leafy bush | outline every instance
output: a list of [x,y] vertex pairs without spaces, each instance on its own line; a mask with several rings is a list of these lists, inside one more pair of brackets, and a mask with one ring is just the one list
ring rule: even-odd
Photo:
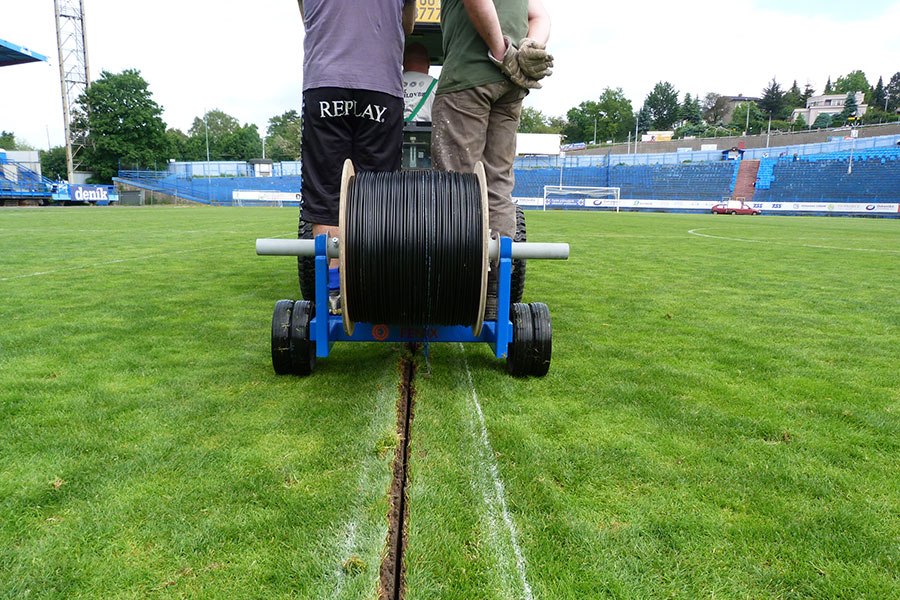
[[827,128],[832,126],[833,120],[833,116],[830,114],[824,113],[819,115],[813,123],[812,128],[817,129]]
[[900,115],[886,112],[882,110],[870,108],[860,120],[861,124],[874,124],[881,123],[900,122]]

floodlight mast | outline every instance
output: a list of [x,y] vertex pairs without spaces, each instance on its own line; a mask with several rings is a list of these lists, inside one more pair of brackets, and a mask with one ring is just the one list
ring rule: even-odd
[[81,166],[83,157],[79,156],[86,145],[87,132],[81,132],[76,135],[72,127],[72,113],[73,107],[79,96],[90,89],[90,79],[85,22],[84,0],[54,0],[61,87],[66,143],[67,174],[69,183],[73,183],[76,170]]

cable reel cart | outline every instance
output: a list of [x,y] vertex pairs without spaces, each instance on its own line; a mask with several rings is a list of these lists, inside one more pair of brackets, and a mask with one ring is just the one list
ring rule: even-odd
[[[350,159],[344,162],[340,192],[339,238],[291,239],[257,239],[256,248],[258,255],[313,256],[315,267],[314,300],[278,300],[272,319],[271,347],[273,367],[277,374],[310,375],[317,359],[327,357],[334,342],[483,342],[489,344],[497,358],[506,358],[508,372],[515,376],[543,376],[548,372],[552,350],[552,330],[549,309],[545,303],[510,303],[512,259],[568,259],[569,244],[513,242],[511,238],[491,236],[488,227],[487,187],[483,165],[477,162],[474,173],[466,174],[424,170],[387,173],[355,172]],[[315,307],[328,307],[328,262],[335,257],[340,261],[341,314],[334,315]],[[497,318],[485,319],[488,269],[498,269]]]

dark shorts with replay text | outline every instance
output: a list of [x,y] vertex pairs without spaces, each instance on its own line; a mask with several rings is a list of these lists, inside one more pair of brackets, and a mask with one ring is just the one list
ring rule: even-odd
[[315,88],[303,92],[302,135],[301,145],[302,159],[302,218],[307,222],[325,225],[338,225],[340,184],[343,162],[350,157],[356,171],[399,171],[401,160],[404,99],[379,92],[338,88]]

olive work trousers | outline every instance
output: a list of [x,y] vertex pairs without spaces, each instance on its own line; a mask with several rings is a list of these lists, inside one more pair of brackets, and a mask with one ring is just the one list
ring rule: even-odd
[[515,208],[511,195],[514,185],[513,163],[516,153],[516,134],[521,114],[522,102],[528,91],[506,80],[455,92],[435,95],[432,111],[432,161],[437,170],[473,173],[476,162],[482,161],[485,169],[488,191],[490,227],[494,233],[511,238],[515,236],[516,226]]

